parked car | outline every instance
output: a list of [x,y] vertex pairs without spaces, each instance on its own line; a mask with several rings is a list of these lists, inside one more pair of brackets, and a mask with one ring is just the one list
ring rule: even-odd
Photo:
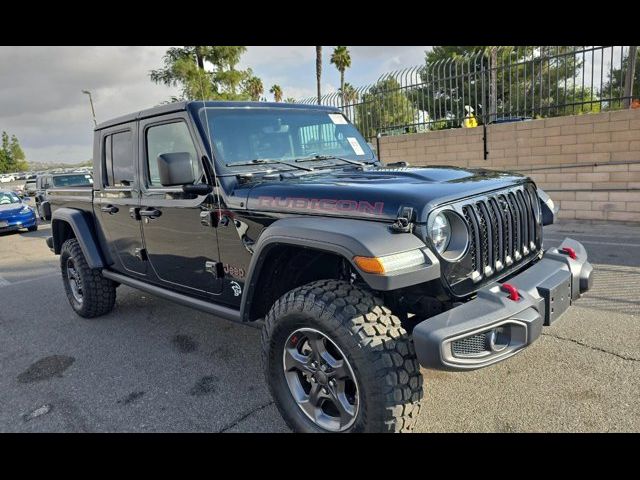
[[6,174],[1,176],[0,177],[0,183],[9,183],[15,181],[15,176],[11,174]]
[[35,191],[34,195],[36,212],[41,219],[48,219],[50,215],[49,194],[48,196],[49,189],[54,188],[81,187],[91,187],[93,183],[92,175],[88,174],[82,174],[72,173],[70,174],[44,174],[37,177]]
[[25,195],[30,196],[34,196],[36,192],[36,178],[35,175],[33,179],[27,179],[23,187],[23,191]]
[[27,204],[27,200],[21,198],[14,192],[6,190],[0,190],[0,232],[10,231],[25,228],[30,231],[34,231],[38,228],[36,216],[33,208]]
[[120,283],[238,322],[264,321],[262,343],[265,377],[277,407],[291,429],[306,432],[363,432],[410,431],[416,423],[423,389],[420,367],[463,372],[495,364],[523,351],[592,285],[592,268],[583,245],[567,237],[558,248],[543,249],[543,226],[553,222],[556,209],[549,197],[529,178],[520,174],[452,167],[409,167],[403,164],[383,166],[360,133],[337,108],[283,103],[181,102],[139,112],[97,125],[94,134],[94,171],[97,177],[93,188],[54,188],[49,192],[52,209],[52,235],[46,243],[61,259],[62,281],[71,307],[81,317],[97,317],[112,311]]

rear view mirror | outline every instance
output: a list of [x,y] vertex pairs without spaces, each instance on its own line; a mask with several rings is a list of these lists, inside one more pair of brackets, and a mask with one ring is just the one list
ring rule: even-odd
[[177,186],[191,184],[195,181],[193,169],[193,160],[190,154],[186,152],[163,153],[157,157],[158,171],[161,185],[166,186]]

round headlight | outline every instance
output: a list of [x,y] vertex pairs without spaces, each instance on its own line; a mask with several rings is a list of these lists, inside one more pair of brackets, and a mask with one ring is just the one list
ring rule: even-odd
[[441,254],[447,249],[451,238],[451,227],[447,218],[443,213],[439,213],[431,223],[429,230],[430,237],[437,251]]

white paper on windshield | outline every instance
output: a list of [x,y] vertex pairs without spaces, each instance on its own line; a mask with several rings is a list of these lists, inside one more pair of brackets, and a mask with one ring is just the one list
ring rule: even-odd
[[358,141],[355,137],[346,137],[349,142],[353,150],[356,155],[365,155],[364,151],[361,147]]
[[346,124],[348,123],[345,117],[341,114],[328,114],[333,123],[339,125]]

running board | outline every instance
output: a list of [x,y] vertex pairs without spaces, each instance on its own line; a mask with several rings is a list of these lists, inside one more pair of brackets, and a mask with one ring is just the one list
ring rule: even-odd
[[242,323],[241,316],[239,310],[234,309],[195,298],[138,280],[103,268],[102,273],[104,277],[120,283],[146,292],[159,297],[196,309],[215,315],[224,319]]

